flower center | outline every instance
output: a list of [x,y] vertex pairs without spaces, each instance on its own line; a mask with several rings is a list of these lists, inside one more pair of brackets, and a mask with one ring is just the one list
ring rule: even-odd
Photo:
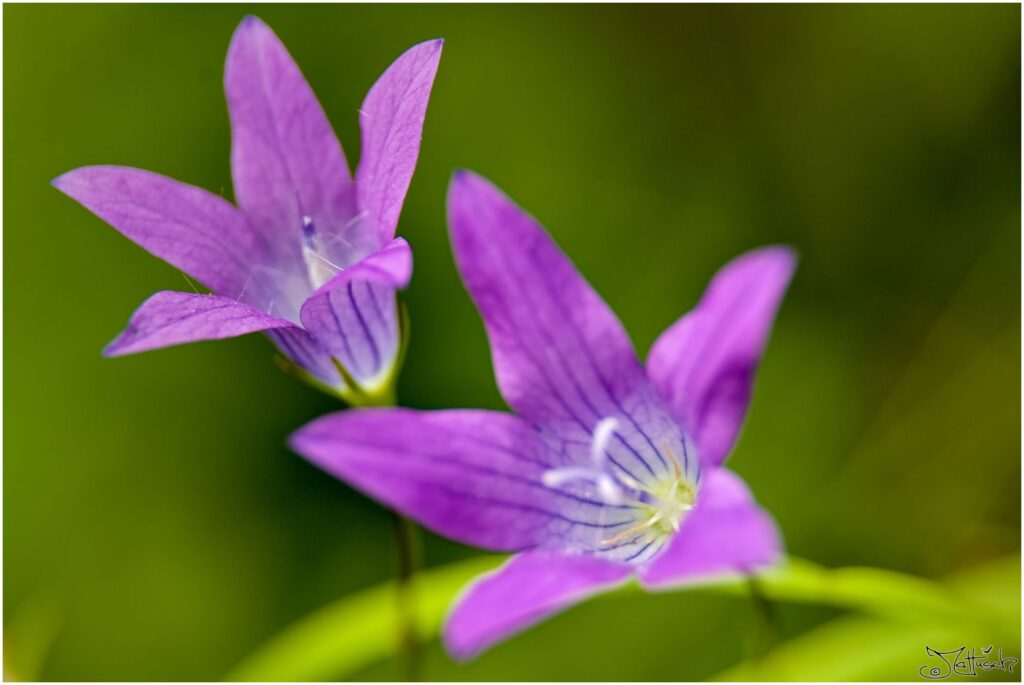
[[344,268],[328,259],[324,254],[325,248],[322,237],[318,231],[311,217],[304,215],[302,219],[302,254],[306,267],[308,277],[314,291],[329,281]]
[[684,518],[693,507],[696,497],[696,489],[684,481],[680,475],[670,480],[658,483],[655,487],[639,491],[642,495],[633,502],[646,516],[643,521],[602,541],[602,545],[611,546],[637,534],[647,531],[666,536],[678,531]]
[[660,453],[668,463],[668,471],[657,478],[641,483],[614,467],[607,456],[608,447],[618,427],[618,420],[610,417],[601,420],[594,429],[590,446],[590,465],[549,469],[542,474],[542,483],[551,489],[583,488],[598,497],[603,504],[633,511],[635,524],[625,523],[597,541],[593,552],[600,554],[624,547],[624,543],[641,544],[666,538],[678,530],[685,517],[694,506],[697,490],[696,482],[691,482],[670,442],[662,441]]

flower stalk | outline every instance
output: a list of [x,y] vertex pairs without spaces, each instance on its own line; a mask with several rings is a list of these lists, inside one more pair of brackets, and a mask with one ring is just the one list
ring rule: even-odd
[[[396,630],[397,660],[404,680],[411,682],[420,680],[420,652],[416,628],[417,622],[414,577],[418,569],[419,532],[415,523],[398,512],[393,512],[393,538],[396,550]],[[322,390],[339,397],[353,408],[397,407],[397,379],[407,352],[410,332],[410,322],[407,306],[398,299],[397,306],[399,317],[399,347],[395,363],[390,373],[375,392],[362,387],[337,358],[333,362],[345,383],[345,389],[339,392],[318,383],[307,374],[299,374],[301,378]]]
[[418,569],[418,548],[419,532],[413,521],[394,511],[394,534],[397,553],[397,618],[396,627],[403,679],[410,682],[420,680],[420,654],[416,626],[416,602],[414,577]]

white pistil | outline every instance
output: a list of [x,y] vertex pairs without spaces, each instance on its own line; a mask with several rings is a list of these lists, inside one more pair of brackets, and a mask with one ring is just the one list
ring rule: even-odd
[[606,417],[598,422],[592,434],[591,447],[591,458],[596,467],[604,464],[604,456],[608,445],[618,426],[618,421],[613,417]]
[[608,444],[617,427],[618,423],[615,418],[607,417],[598,422],[593,432],[590,448],[592,467],[566,467],[545,471],[542,476],[543,485],[552,488],[559,488],[567,482],[576,481],[590,482],[596,486],[599,496],[604,503],[616,505],[621,503],[623,498],[622,490],[604,466],[604,455]]

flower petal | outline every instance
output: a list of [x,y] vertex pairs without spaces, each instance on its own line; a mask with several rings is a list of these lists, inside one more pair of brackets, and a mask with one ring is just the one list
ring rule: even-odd
[[400,212],[418,157],[427,105],[441,54],[443,40],[439,39],[418,44],[409,49],[392,64],[371,88],[360,109],[360,121],[362,136],[362,152],[356,175],[359,208],[368,214],[382,242],[394,236]]
[[291,447],[324,470],[440,534],[468,544],[499,551],[516,551],[540,545],[559,546],[576,534],[606,531],[608,536],[635,524],[636,517],[597,502],[549,489],[542,484],[542,474],[551,467],[551,455],[532,426],[510,414],[477,410],[426,412],[403,409],[368,409],[333,414],[314,421],[292,436]]
[[287,328],[279,328],[266,331],[267,335],[282,354],[310,374],[316,379],[333,389],[343,389],[345,385],[329,354],[320,347],[308,332],[297,326]]
[[132,241],[174,266],[192,275],[216,292],[233,297],[243,290],[260,255],[259,242],[241,212],[225,200],[204,190],[149,171],[119,166],[91,166],[72,170],[53,180],[53,185],[111,225]]
[[639,576],[646,587],[655,588],[681,584],[719,575],[735,573],[749,573],[756,569],[776,563],[782,556],[782,545],[779,533],[772,518],[754,502],[748,488],[738,476],[723,468],[711,468],[704,472],[696,505],[667,547]]
[[296,328],[290,321],[270,316],[248,305],[222,296],[165,291],[161,291],[150,297],[134,312],[127,328],[103,350],[106,356],[117,356],[190,342],[228,338],[269,329]]
[[395,290],[407,286],[412,270],[412,253],[407,241],[397,237],[384,248],[356,264],[342,271],[308,298],[302,307],[300,315],[302,323],[322,348],[335,357],[365,390],[375,390],[387,381],[397,360],[400,340],[398,313]]
[[[301,266],[301,254],[303,215],[322,231],[331,235],[341,230],[354,216],[354,193],[349,170],[341,147],[320,104],[294,61],[272,30],[260,20],[250,16],[243,20],[231,40],[225,68],[225,86],[232,128],[232,170],[236,200],[266,239],[282,264]],[[359,242],[355,236],[348,236],[348,242]]]
[[648,373],[656,389],[675,410],[688,433],[696,441],[701,464],[717,465],[724,461],[736,440],[750,400],[754,375],[779,305],[796,265],[796,258],[792,251],[783,247],[770,247],[750,252],[735,259],[716,274],[697,307],[664,332],[652,347],[648,361]]
[[469,172],[458,172],[451,182],[448,198],[449,223],[456,261],[464,281],[483,318],[489,338],[498,386],[509,405],[531,422],[549,429],[563,441],[563,447],[577,462],[589,459],[589,442],[598,422],[610,416],[620,420],[607,454],[626,475],[640,482],[661,477],[671,471],[669,456],[661,444],[667,441],[682,461],[685,450],[674,421],[657,400],[620,322],[538,223],[487,181]]
[[448,198],[449,223],[456,261],[463,279],[484,320],[490,341],[497,380],[505,400],[518,412],[540,424],[552,417],[569,420],[578,415],[587,423],[615,412],[608,406],[644,384],[643,375],[628,338],[619,321],[539,225],[489,182],[469,172],[459,172],[452,180]]
[[632,573],[631,567],[593,557],[538,550],[517,555],[499,569],[476,580],[456,604],[444,627],[444,643],[455,658],[464,660],[576,603],[623,583]]

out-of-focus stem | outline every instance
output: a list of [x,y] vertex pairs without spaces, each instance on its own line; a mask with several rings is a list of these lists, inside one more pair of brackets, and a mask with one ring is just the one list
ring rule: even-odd
[[[416,602],[414,580],[418,565],[418,529],[413,521],[394,511],[394,541],[396,548],[397,567],[396,582],[396,630],[398,657],[405,680],[412,681],[420,680],[420,649],[418,641]],[[345,401],[354,409],[374,407],[393,407],[398,405],[396,387],[397,376],[407,352],[410,328],[408,312],[403,302],[396,300],[399,314],[400,344],[396,360],[390,373],[379,388],[369,391],[362,386],[337,359],[331,359],[345,386],[340,390],[328,387],[291,362],[283,364],[286,369],[295,372],[308,381]]]
[[397,552],[397,635],[404,679],[408,681],[416,681],[420,679],[420,650],[416,628],[416,603],[414,577],[417,567],[418,529],[411,520],[396,512],[394,512],[394,533]]

